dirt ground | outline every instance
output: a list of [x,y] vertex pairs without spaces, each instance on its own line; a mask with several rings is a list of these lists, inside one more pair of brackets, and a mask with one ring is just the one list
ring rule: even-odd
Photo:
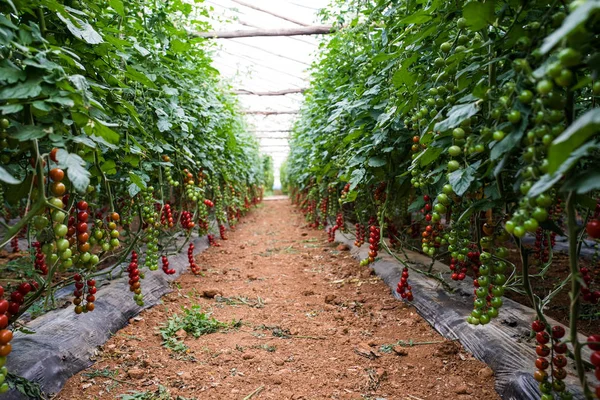
[[[198,264],[206,269],[201,277],[186,273],[173,285],[174,291],[165,297],[162,304],[142,313],[98,350],[94,365],[69,380],[56,399],[114,399],[128,393],[127,399],[236,399],[385,399],[389,400],[460,399],[500,399],[495,391],[492,371],[465,351],[459,344],[445,340],[418,315],[413,307],[393,298],[385,284],[359,265],[347,251],[327,243],[325,232],[307,229],[300,213],[285,200],[266,202],[242,221],[235,232],[229,232],[229,239],[199,255]],[[165,348],[158,330],[171,316],[195,305],[221,322],[241,321],[217,332],[195,338],[184,331],[177,332],[177,342],[188,348],[178,352]]]

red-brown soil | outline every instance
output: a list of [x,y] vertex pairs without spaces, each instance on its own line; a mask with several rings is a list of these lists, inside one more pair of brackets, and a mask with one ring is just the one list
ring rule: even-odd
[[[186,273],[173,284],[174,291],[163,298],[163,303],[142,313],[98,350],[94,365],[69,380],[57,399],[114,399],[131,391],[157,392],[158,385],[164,386],[173,398],[220,399],[371,399],[377,398],[410,400],[439,399],[498,399],[491,370],[484,364],[476,360],[457,343],[444,340],[418,315],[413,307],[393,298],[384,283],[358,264],[346,250],[327,244],[325,232],[307,229],[301,215],[286,201],[268,201],[244,220],[220,247],[213,247],[198,256],[198,264],[206,268],[202,277]],[[195,338],[181,333],[180,338],[189,348],[188,352],[176,353],[164,347],[157,328],[174,314],[197,304],[221,322],[241,320],[241,326]],[[210,298],[202,296],[206,290],[221,293],[222,297]]]

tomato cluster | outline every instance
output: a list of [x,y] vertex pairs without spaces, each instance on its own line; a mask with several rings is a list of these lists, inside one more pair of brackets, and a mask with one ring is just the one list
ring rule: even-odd
[[[535,362],[536,370],[534,377],[540,384],[540,390],[542,394],[541,400],[554,400],[553,392],[560,396],[561,399],[568,399],[572,398],[571,392],[566,391],[564,380],[567,375],[565,367],[567,366],[567,359],[564,354],[567,353],[567,345],[561,340],[565,335],[565,329],[561,326],[555,326],[549,329],[544,322],[537,320],[532,323],[532,330],[534,331],[537,343],[536,352],[538,356]],[[547,372],[550,368],[550,374]]]
[[[171,208],[171,205],[168,203],[164,205],[161,215],[161,224],[170,228],[174,227],[174,220]],[[160,207],[160,205],[158,202],[158,206]]]
[[214,247],[219,247],[221,246],[220,243],[217,242],[214,235],[210,234],[207,235],[207,241],[208,239],[209,246]]
[[144,305],[140,279],[143,277],[139,269],[138,264],[138,254],[133,250],[131,254],[131,259],[127,269],[129,278],[129,283],[130,291],[134,293],[133,299],[136,303],[140,307]]
[[164,255],[162,257],[162,268],[164,273],[168,275],[171,275],[176,273],[176,270],[172,268],[169,268],[169,264],[168,257]]
[[180,222],[182,227],[187,230],[191,230],[195,227],[195,223],[192,220],[192,214],[188,211],[182,211],[180,218]]
[[409,272],[407,267],[404,267],[402,271],[401,278],[397,286],[396,290],[398,294],[400,294],[401,298],[405,299],[412,302],[413,298],[412,287],[408,284]]
[[[75,289],[73,293],[74,296],[73,303],[75,306],[74,310],[76,314],[91,312],[95,309],[96,291],[97,293],[96,283],[94,279],[84,280],[80,274],[74,274],[75,285]],[[85,303],[83,303],[83,296],[86,291],[87,295],[85,299]]]
[[580,270],[585,286],[581,287],[581,292],[584,300],[590,303],[594,304],[598,304],[600,301],[600,290],[591,290],[590,288],[593,281],[592,271],[586,267],[581,267]]
[[187,252],[190,269],[194,275],[200,275],[201,273],[199,266],[195,263],[194,254],[194,244],[190,243],[188,247],[188,252]]
[[365,238],[365,226],[359,223],[355,223],[355,236],[356,238],[353,246],[360,247],[364,244]]
[[[592,353],[590,356],[590,362],[595,369],[595,376],[600,382],[600,334],[590,335],[587,339],[587,343],[590,349],[594,351]],[[600,384],[595,390],[596,397],[600,398]]]

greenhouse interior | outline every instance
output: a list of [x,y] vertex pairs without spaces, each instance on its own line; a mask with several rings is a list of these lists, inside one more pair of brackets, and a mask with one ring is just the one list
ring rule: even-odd
[[600,400],[600,0],[0,0],[0,399],[85,400],[316,399],[363,400]]

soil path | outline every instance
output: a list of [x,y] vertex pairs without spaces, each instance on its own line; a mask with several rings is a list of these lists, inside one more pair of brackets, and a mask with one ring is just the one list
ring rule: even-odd
[[[206,269],[203,277],[185,273],[173,286],[174,292],[164,297],[162,304],[145,311],[98,350],[95,365],[70,379],[57,399],[113,399],[136,390],[137,396],[128,399],[183,399],[373,399],[377,398],[410,400],[431,399],[500,399],[493,389],[494,379],[490,369],[475,359],[456,343],[445,340],[417,315],[414,308],[392,297],[387,286],[352,259],[349,252],[327,243],[325,232],[307,229],[300,213],[286,201],[268,201],[245,218],[228,240],[198,256],[198,264]],[[176,313],[196,305],[221,322],[240,320],[240,326],[195,338],[180,330],[175,343],[186,345],[187,350],[175,352],[164,347],[157,328]],[[205,291],[223,294],[214,298],[207,298]]]

